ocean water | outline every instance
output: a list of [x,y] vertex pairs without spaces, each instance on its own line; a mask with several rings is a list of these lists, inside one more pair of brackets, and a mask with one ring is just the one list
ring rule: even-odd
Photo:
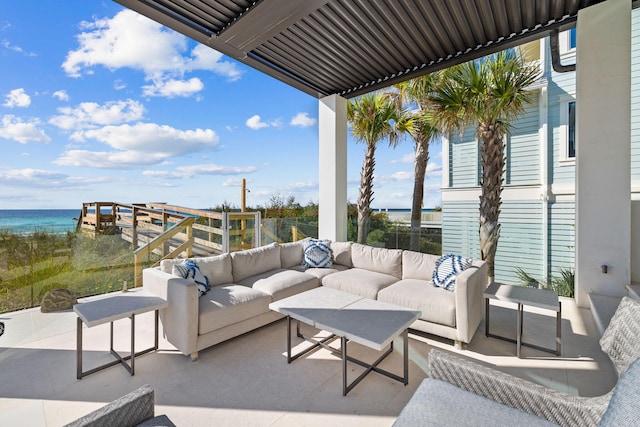
[[75,231],[77,220],[82,209],[39,209],[37,210],[0,210],[0,230],[5,230],[13,233],[28,234],[36,232],[65,233],[68,231]]

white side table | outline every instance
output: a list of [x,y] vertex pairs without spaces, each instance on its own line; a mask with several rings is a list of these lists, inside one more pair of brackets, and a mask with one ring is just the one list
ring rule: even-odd
[[[521,357],[521,347],[522,345],[548,352],[554,353],[559,356],[561,355],[561,303],[556,292],[551,290],[520,286],[511,285],[494,282],[484,291],[485,305],[485,336],[492,337],[515,343],[517,344],[517,357]],[[522,342],[523,322],[523,305],[531,306],[556,312],[556,346],[555,350],[528,343]],[[513,303],[517,304],[517,336],[516,340],[490,333],[490,299]]]
[[[104,298],[88,302],[76,304],[73,308],[78,316],[77,323],[77,380],[83,377],[119,363],[133,376],[135,367],[135,357],[142,355],[158,349],[158,318],[159,310],[168,307],[167,301],[141,289],[137,289],[120,293]],[[110,352],[117,359],[111,362],[83,372],[82,367],[82,322],[88,327],[96,326],[110,321]],[[135,353],[135,315],[149,312],[155,310],[155,346]],[[131,352],[129,356],[123,357],[113,349],[113,321],[129,317],[131,321]],[[126,363],[130,358],[130,364]]]

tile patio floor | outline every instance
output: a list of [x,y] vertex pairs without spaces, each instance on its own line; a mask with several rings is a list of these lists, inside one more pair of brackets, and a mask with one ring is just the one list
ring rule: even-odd
[[[373,372],[346,396],[342,396],[341,361],[326,350],[320,350],[290,364],[286,363],[285,321],[280,321],[201,352],[199,361],[193,362],[161,338],[159,351],[136,358],[135,376],[131,376],[119,365],[80,379],[75,379],[76,317],[73,311],[43,314],[34,309],[0,315],[6,326],[6,332],[0,339],[0,426],[61,426],[146,383],[155,390],[156,415],[165,414],[178,426],[390,426],[428,371],[427,356],[430,349],[435,347],[477,360],[502,370],[565,392],[588,396],[604,394],[613,387],[616,377],[607,357],[599,349],[597,332],[590,310],[577,308],[573,300],[563,299],[563,353],[560,357],[523,346],[523,359],[515,358],[515,344],[484,337],[484,322],[464,350],[455,350],[451,341],[432,336],[410,335],[410,384],[406,386]],[[524,339],[548,347],[554,347],[555,313],[542,311],[526,311]],[[84,369],[112,360],[108,350],[108,324],[84,330]],[[491,314],[492,333],[515,336],[515,307],[494,305]],[[136,317],[136,348],[141,349],[153,345],[153,316],[149,313]],[[124,353],[129,344],[129,320],[122,320],[115,323],[116,348]],[[380,366],[401,374],[402,364],[401,346],[399,341],[395,351]],[[356,356],[372,362],[377,352],[353,344],[348,348]],[[350,364],[350,380],[363,369]]]

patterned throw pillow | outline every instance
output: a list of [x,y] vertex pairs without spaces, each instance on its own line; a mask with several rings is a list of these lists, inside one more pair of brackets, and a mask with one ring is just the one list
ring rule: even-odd
[[331,241],[330,240],[314,239],[310,239],[305,242],[304,248],[303,265],[308,268],[325,268],[332,267],[333,261],[333,253],[330,245]]
[[454,291],[455,287],[456,276],[461,272],[468,268],[472,265],[472,259],[463,257],[456,255],[449,254],[443,256],[437,260],[432,279],[434,286],[444,288],[445,290]]
[[199,296],[206,294],[210,289],[208,278],[202,274],[196,262],[191,259],[186,259],[183,263],[174,265],[172,269],[172,274],[187,279],[189,279],[197,285]]

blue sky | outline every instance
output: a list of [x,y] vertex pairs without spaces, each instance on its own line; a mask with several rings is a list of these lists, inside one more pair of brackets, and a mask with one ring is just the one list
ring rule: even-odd
[[[318,202],[318,100],[174,32],[111,1],[66,0],[62,2],[37,0],[4,2],[0,19],[0,147],[0,209],[79,208],[83,202],[110,201],[125,203],[162,202],[201,209],[226,203],[240,207],[242,178],[247,180],[249,206],[266,205],[273,196],[294,197],[299,203]],[[383,141],[377,148],[373,208],[410,208],[413,183],[413,140],[407,139],[393,150]],[[440,206],[441,156],[439,143],[432,146],[425,187],[425,207]],[[349,136],[348,157],[348,200],[356,203],[364,148]]]

